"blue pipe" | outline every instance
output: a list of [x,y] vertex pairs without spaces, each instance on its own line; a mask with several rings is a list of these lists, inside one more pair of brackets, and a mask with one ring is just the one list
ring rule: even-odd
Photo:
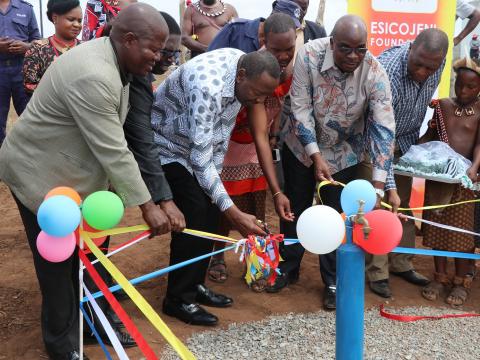
[[364,310],[365,264],[365,258],[363,250],[352,242],[352,220],[346,219],[346,228],[347,242],[337,249],[336,300],[336,360],[359,360],[363,359],[364,344]]

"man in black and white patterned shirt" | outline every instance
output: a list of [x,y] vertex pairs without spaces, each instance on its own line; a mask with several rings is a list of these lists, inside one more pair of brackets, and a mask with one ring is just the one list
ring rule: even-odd
[[[181,66],[167,78],[157,91],[152,111],[152,124],[155,134],[155,142],[159,145],[161,162],[172,191],[175,203],[185,216],[187,228],[210,232],[217,231],[220,211],[224,213],[233,226],[244,236],[251,234],[265,235],[254,216],[241,212],[233,203],[225,190],[219,175],[237,114],[242,106],[264,102],[267,95],[271,94],[279,83],[280,67],[275,57],[267,52],[254,52],[246,55],[240,50],[225,48],[200,55]],[[232,304],[232,299],[212,292],[203,284],[210,258],[203,260],[169,273],[167,292],[163,305],[163,312],[193,325],[215,325],[219,319],[196,304],[218,307],[226,307]],[[213,241],[198,238],[182,233],[172,233],[170,264],[175,264],[211,252],[213,247]]]

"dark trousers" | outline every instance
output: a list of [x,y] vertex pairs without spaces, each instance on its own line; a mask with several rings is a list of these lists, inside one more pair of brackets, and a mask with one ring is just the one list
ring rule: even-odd
[[[175,162],[163,166],[164,171],[172,192],[174,201],[178,208],[185,215],[186,228],[214,233],[218,228],[220,213],[218,208],[204,192],[193,175],[189,173],[185,167]],[[196,285],[204,283],[210,257],[171,272],[168,274],[167,297],[173,301],[182,301],[186,303],[195,303]],[[170,246],[170,265],[212,252],[214,243],[213,241],[181,233],[172,232],[172,238]]]
[[[280,231],[284,234],[286,238],[297,238],[296,227],[296,221],[303,211],[312,206],[316,183],[314,175],[314,166],[307,167],[300,162],[285,144],[282,151],[282,162],[285,180],[285,194],[290,200],[291,208],[295,215],[296,220],[293,222],[280,222]],[[304,253],[304,249],[301,244],[288,245],[280,244],[280,253],[284,261],[280,263],[280,270],[292,277],[298,276],[301,262]],[[325,286],[335,285],[336,281],[336,251],[327,254],[319,255],[320,269],[321,276]],[[343,188],[339,186],[326,186],[321,189],[320,194],[323,204],[342,212],[340,202],[340,194]],[[333,175],[334,180],[345,183],[362,177],[362,168],[363,164],[358,164],[338,172]],[[319,230],[319,236],[321,236],[321,230]]]
[[10,105],[11,98],[13,100],[13,104],[18,116],[20,116],[28,103],[29,97],[24,89],[23,78],[23,60],[15,63],[11,66],[8,66],[0,62],[0,147],[6,135],[6,126]]
[[[62,358],[66,353],[79,348],[79,326],[78,322],[79,306],[79,268],[78,247],[71,257],[62,262],[55,263],[45,260],[38,252],[36,245],[36,239],[41,230],[38,225],[36,215],[27,208],[13,195],[19,210],[33,257],[34,265],[42,296],[41,323],[43,339],[47,351],[52,358]],[[84,271],[84,281],[87,287],[92,293],[98,290],[89,276]],[[97,302],[105,313],[108,305],[104,298],[98,298]],[[105,269],[98,262],[95,267],[102,277],[107,278]],[[95,316],[93,320],[97,329],[100,333],[104,332]],[[108,242],[101,246],[108,248]],[[94,260],[94,256],[90,254],[89,259]],[[86,304],[87,312],[91,312]]]

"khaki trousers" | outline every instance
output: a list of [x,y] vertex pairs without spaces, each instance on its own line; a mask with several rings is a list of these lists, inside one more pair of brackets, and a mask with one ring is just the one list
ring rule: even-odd
[[[413,269],[412,260],[414,255],[410,254],[401,254],[391,253],[387,255],[376,255],[366,254],[366,273],[368,281],[374,281],[385,280],[389,278],[389,267],[391,272],[401,272],[408,271]],[[395,180],[397,187],[398,194],[401,200],[401,207],[405,208],[409,208],[410,197],[412,186],[412,178],[410,177],[395,175]],[[402,238],[399,246],[415,248],[415,236],[416,234],[414,221],[410,219],[406,222],[402,220],[403,232]],[[412,216],[411,212],[405,212],[407,214]]]

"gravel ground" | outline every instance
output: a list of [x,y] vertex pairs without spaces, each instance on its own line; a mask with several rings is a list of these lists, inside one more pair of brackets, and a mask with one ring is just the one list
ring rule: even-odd
[[[335,313],[319,312],[309,314],[290,314],[269,317],[263,321],[243,324],[232,324],[226,329],[198,333],[187,340],[186,344],[199,360],[214,359],[230,360],[241,359],[281,359],[285,360],[300,359],[335,359]],[[365,312],[365,359],[373,360],[400,359],[413,360],[440,359],[480,359],[480,318],[461,318],[432,321],[427,320],[408,323],[389,320],[380,316],[377,308]],[[437,315],[456,313],[450,308],[443,309],[423,307],[390,310],[396,314],[415,315]],[[162,359],[167,360],[179,359],[170,348],[164,352]]]

